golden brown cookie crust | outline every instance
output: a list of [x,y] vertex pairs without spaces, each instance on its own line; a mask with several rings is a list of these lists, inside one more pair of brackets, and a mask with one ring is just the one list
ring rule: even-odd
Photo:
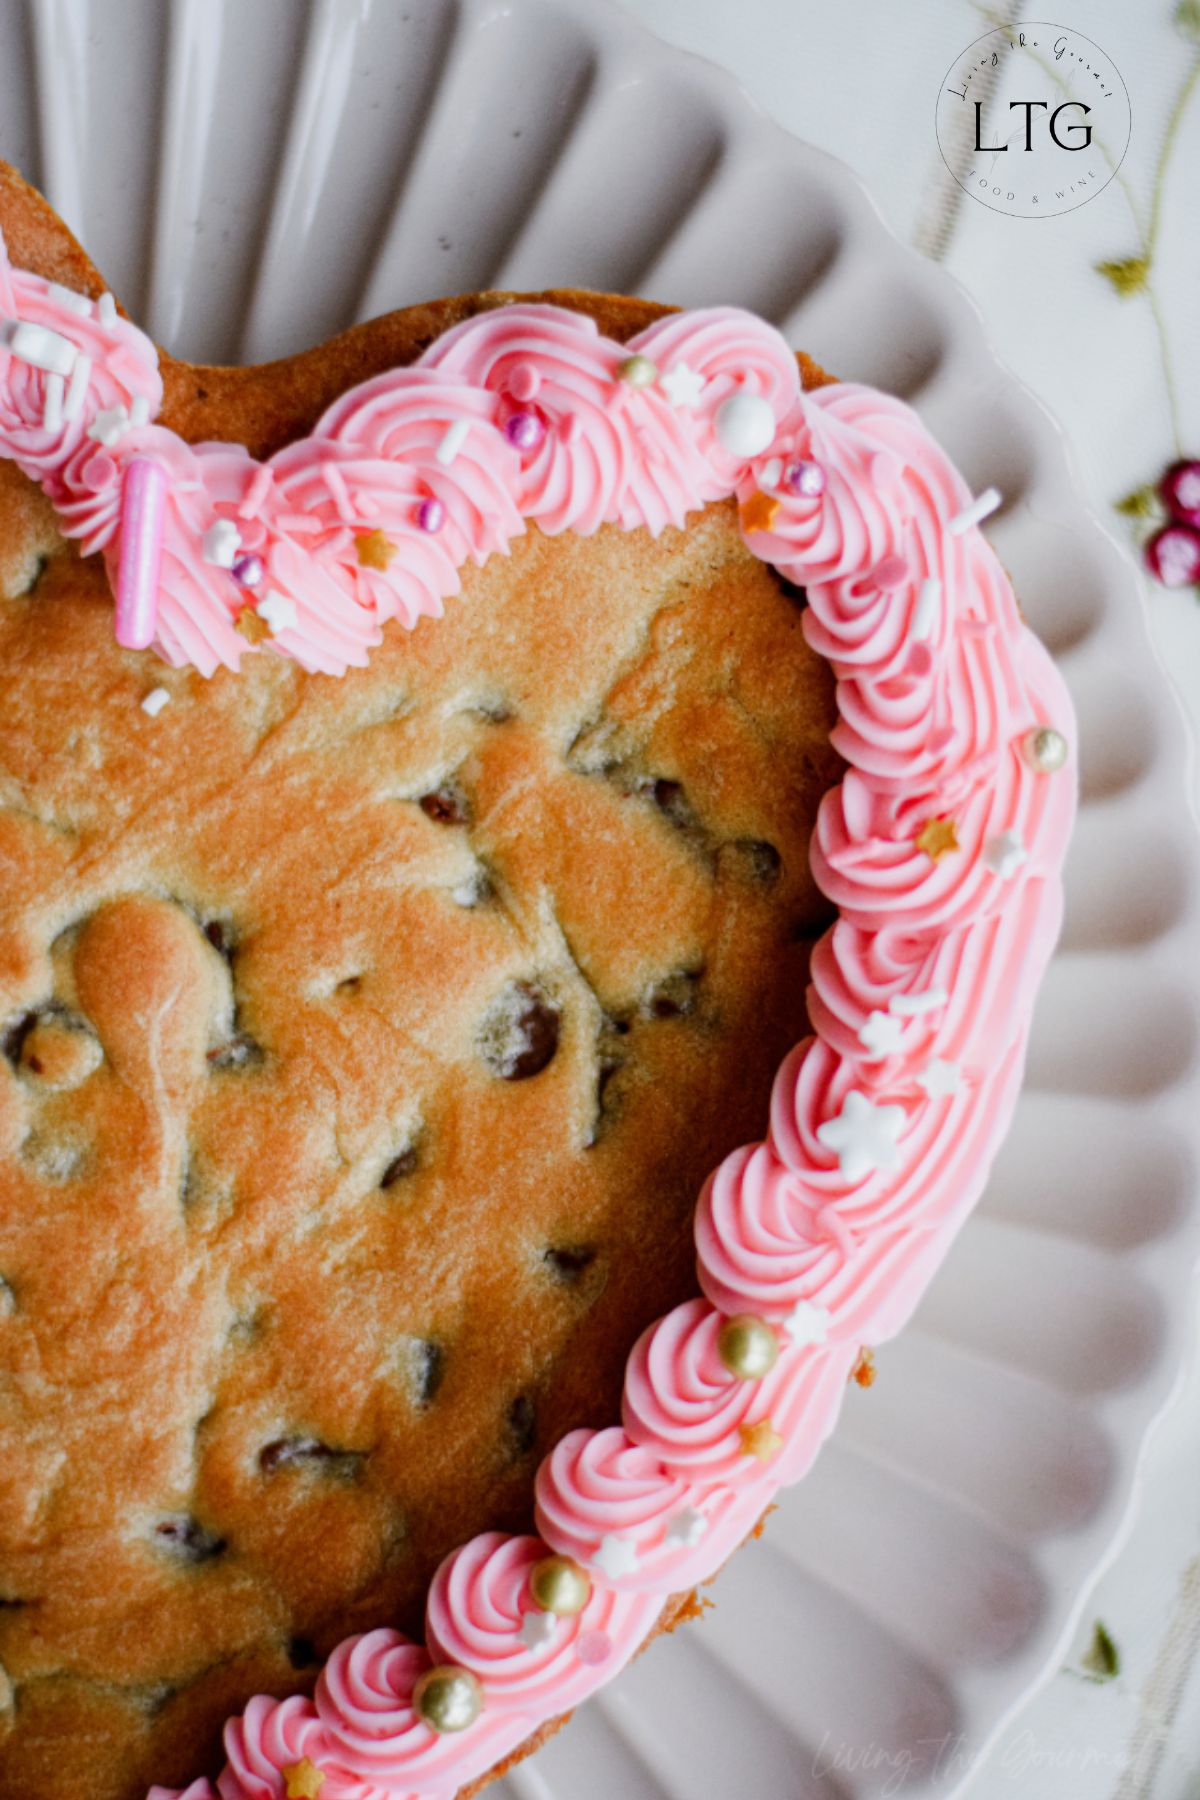
[[[387,1622],[420,1634],[423,1594],[438,1559],[477,1529],[527,1529],[536,1461],[567,1429],[616,1419],[626,1353],[641,1327],[695,1291],[691,1213],[702,1178],[727,1150],[762,1133],[773,1070],[802,1032],[808,947],[829,916],[807,867],[816,804],[837,775],[832,676],[803,643],[798,598],[743,546],[732,501],[707,506],[686,529],[547,539],[535,529],[465,580],[442,622],[388,628],[368,667],[334,681],[264,654],[210,680],[115,646],[104,570],[63,543],[37,490],[6,467],[0,475],[0,1272],[0,1788],[4,1800],[139,1800],[150,1780],[183,1782],[216,1764],[219,1724],[253,1693],[311,1689],[318,1663],[345,1634]],[[165,357],[166,421],[186,436],[240,439],[261,456],[308,429],[333,397],[373,373],[408,361],[459,317],[522,296],[573,306],[624,338],[667,308],[571,290],[463,296],[389,315],[290,361],[250,370],[195,369]],[[100,280],[41,199],[0,168],[0,219],[15,260],[95,294]],[[172,697],[155,719],[139,703],[157,685]]]

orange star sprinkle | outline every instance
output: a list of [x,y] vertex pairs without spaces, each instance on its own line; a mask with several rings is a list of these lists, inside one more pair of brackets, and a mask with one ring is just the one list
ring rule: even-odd
[[865,1389],[873,1385],[876,1379],[877,1372],[872,1350],[864,1346],[860,1351],[858,1360],[852,1372],[853,1378],[858,1385]]
[[305,1757],[299,1762],[281,1769],[285,1785],[287,1800],[317,1800],[326,1779],[325,1773]]
[[360,565],[385,572],[398,551],[396,545],[384,535],[382,531],[376,529],[367,534],[359,535],[356,540],[357,557]]
[[742,1454],[753,1456],[766,1464],[782,1446],[784,1440],[767,1418],[752,1425],[744,1424],[740,1427]]
[[916,847],[928,855],[935,864],[946,854],[958,851],[960,847],[953,818],[930,818],[925,824],[916,839]]
[[780,501],[775,497],[761,490],[756,490],[752,496],[742,503],[740,510],[740,520],[744,532],[768,531],[772,528],[780,507]]
[[259,616],[252,604],[247,604],[239,613],[235,623],[235,628],[250,644],[258,644],[271,635],[267,622]]

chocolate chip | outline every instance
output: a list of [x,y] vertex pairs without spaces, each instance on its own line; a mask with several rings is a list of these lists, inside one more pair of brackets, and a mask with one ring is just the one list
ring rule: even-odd
[[299,1670],[314,1667],[320,1660],[313,1641],[300,1637],[294,1637],[289,1642],[287,1648],[287,1657],[292,1668]]
[[232,962],[236,944],[235,936],[231,925],[219,918],[212,918],[202,925],[203,934],[212,947],[227,961]]
[[335,993],[348,998],[356,996],[361,990],[363,978],[359,973],[339,980],[335,989]]
[[265,1061],[265,1054],[261,1045],[249,1033],[239,1032],[225,1043],[210,1050],[207,1055],[208,1066],[215,1071],[236,1070],[240,1071],[259,1066]]
[[386,1190],[416,1170],[418,1160],[418,1152],[415,1144],[410,1144],[393,1157],[384,1169],[379,1182],[380,1188]]
[[158,1546],[184,1562],[198,1564],[209,1561],[221,1554],[227,1547],[227,1541],[210,1532],[191,1515],[175,1515],[159,1521],[154,1528],[154,1539]]
[[418,1339],[413,1342],[410,1349],[410,1364],[414,1397],[420,1406],[428,1405],[434,1398],[442,1382],[445,1372],[445,1352],[442,1346],[435,1341]]
[[270,1475],[287,1468],[308,1468],[319,1469],[339,1477],[348,1478],[356,1474],[363,1460],[363,1452],[339,1450],[311,1437],[292,1436],[271,1441],[261,1449],[258,1458],[262,1473]]
[[16,1296],[12,1284],[4,1277],[0,1275],[0,1318],[10,1316],[16,1311]]
[[495,1074],[508,1081],[526,1080],[541,1073],[554,1058],[559,1044],[561,1016],[558,1010],[538,987],[529,982],[513,982],[500,996],[484,1022],[480,1039],[483,1058]]
[[565,1246],[548,1248],[543,1254],[543,1260],[554,1278],[565,1285],[574,1285],[595,1260],[596,1250],[589,1246]]
[[700,976],[698,971],[677,971],[667,977],[648,992],[643,1002],[643,1013],[650,1019],[665,1020],[685,1015],[693,1010],[696,999],[696,989]]
[[721,872],[727,871],[736,878],[765,887],[773,886],[778,879],[782,868],[782,858],[777,848],[767,840],[744,838],[722,845],[718,853],[718,862]]
[[22,1052],[26,1040],[38,1022],[39,1014],[37,1008],[20,1014],[5,1027],[2,1042],[3,1052],[5,1056],[14,1067],[20,1066]]
[[536,1421],[533,1403],[527,1395],[519,1395],[508,1408],[507,1423],[514,1454],[523,1458],[533,1450],[536,1440]]
[[446,783],[439,789],[421,797],[418,803],[425,815],[436,823],[444,825],[462,825],[468,822],[468,809],[465,794],[454,784]]

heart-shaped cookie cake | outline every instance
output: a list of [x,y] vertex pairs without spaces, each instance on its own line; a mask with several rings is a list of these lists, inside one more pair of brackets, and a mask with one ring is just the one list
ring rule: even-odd
[[1018,1088],[1033,996],[1059,926],[1061,862],[1075,804],[1070,703],[978,526],[998,496],[975,499],[908,407],[868,388],[832,382],[753,314],[579,293],[471,295],[389,315],[291,361],[239,371],[173,361],[126,320],[54,213],[11,170],[0,173],[0,1800],[377,1800],[464,1794],[529,1747],[669,1623],[811,1462],[872,1348],[901,1327],[980,1191]]

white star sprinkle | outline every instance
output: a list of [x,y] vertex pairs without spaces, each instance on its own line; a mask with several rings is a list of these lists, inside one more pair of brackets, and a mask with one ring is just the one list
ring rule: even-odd
[[879,1010],[873,1010],[858,1031],[858,1039],[868,1054],[868,1060],[881,1060],[899,1051],[903,1032],[903,1023],[901,1019]]
[[983,859],[987,866],[1001,879],[1010,879],[1019,867],[1027,858],[1028,852],[1018,830],[1010,829],[990,839],[984,847]]
[[99,411],[87,431],[87,437],[107,448],[114,446],[131,427],[132,421],[128,410],[123,404],[119,406]]
[[659,376],[659,384],[672,406],[690,409],[696,405],[706,385],[705,378],[683,361],[674,364],[668,372]]
[[783,1327],[794,1345],[801,1346],[822,1344],[827,1340],[830,1316],[827,1309],[807,1299],[799,1300],[783,1322]]
[[948,1097],[956,1093],[961,1085],[961,1069],[958,1063],[934,1056],[917,1075],[916,1080],[930,1098]]
[[819,1141],[838,1155],[840,1171],[844,1179],[852,1183],[858,1182],[877,1169],[895,1169],[899,1161],[898,1137],[905,1121],[905,1110],[899,1105],[875,1105],[856,1089],[847,1094],[840,1114],[819,1127],[816,1134]]
[[140,704],[142,710],[152,718],[156,717],[169,702],[171,697],[169,692],[166,688],[159,686],[150,691],[143,699]]
[[217,520],[204,534],[202,542],[202,554],[205,562],[223,568],[231,568],[241,548],[241,535],[235,523],[229,519],[222,518]]
[[537,1610],[530,1610],[524,1614],[518,1634],[526,1646],[533,1650],[543,1647],[553,1638],[557,1624],[557,1620],[554,1614]]
[[693,1547],[703,1538],[708,1528],[708,1520],[704,1513],[693,1507],[689,1506],[683,1508],[668,1520],[664,1540],[666,1544]]
[[636,1546],[629,1540],[611,1532],[603,1538],[591,1561],[610,1579],[614,1580],[632,1572],[639,1566],[639,1556]]
[[296,626],[298,619],[297,607],[290,598],[275,591],[269,591],[255,608],[256,613],[268,626],[273,636],[277,636],[282,632]]

